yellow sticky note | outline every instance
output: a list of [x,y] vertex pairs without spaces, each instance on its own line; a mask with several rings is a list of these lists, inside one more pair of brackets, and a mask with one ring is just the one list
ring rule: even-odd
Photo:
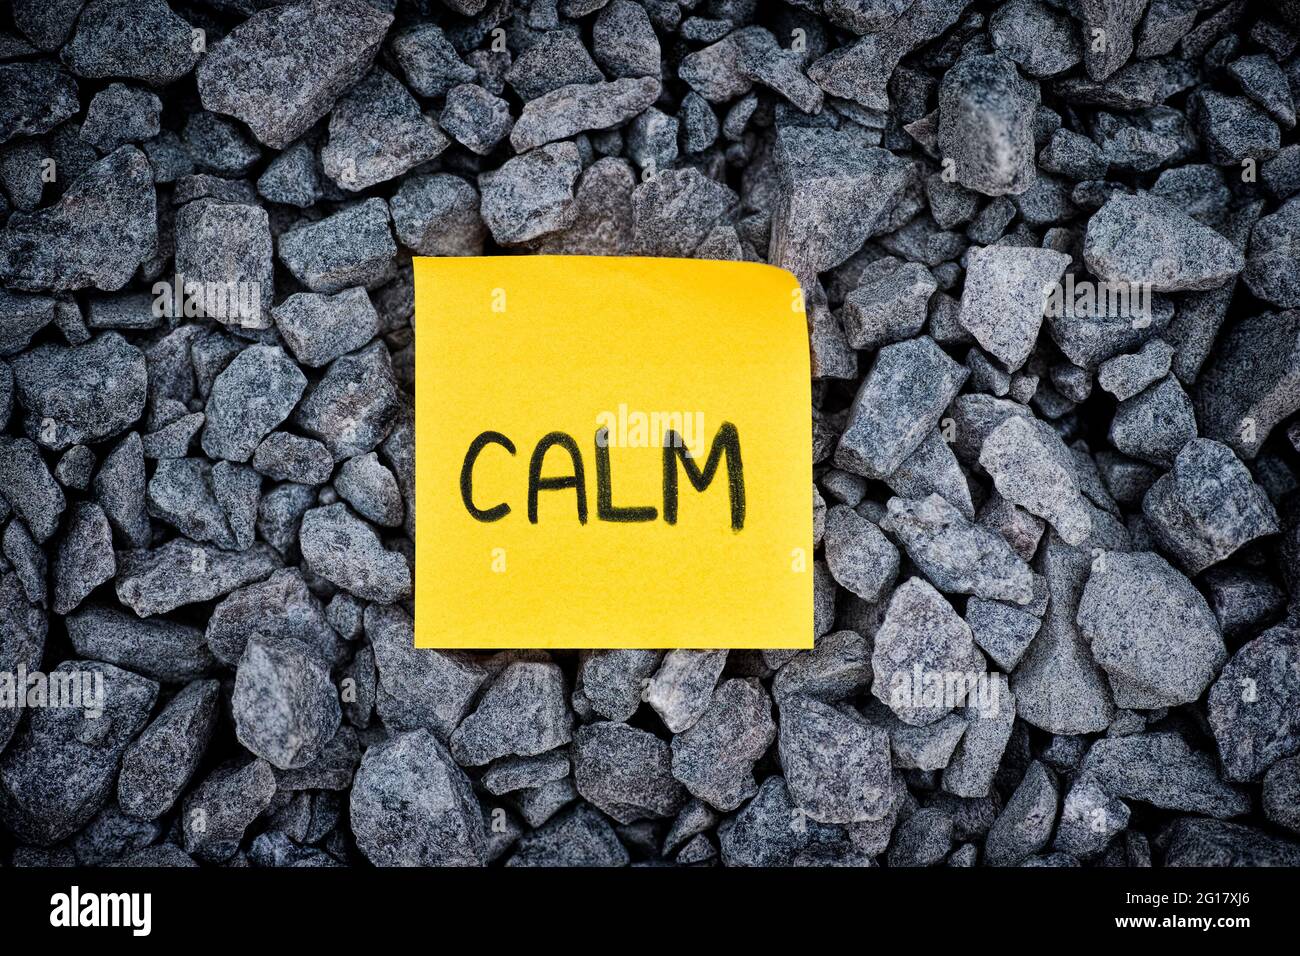
[[813,644],[810,385],[806,322],[797,280],[785,271],[761,264],[650,258],[516,256],[416,259],[416,646],[446,648],[810,648]]

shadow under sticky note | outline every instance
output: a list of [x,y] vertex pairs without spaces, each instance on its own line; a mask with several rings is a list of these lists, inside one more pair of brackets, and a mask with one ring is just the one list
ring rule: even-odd
[[811,648],[813,575],[810,386],[806,320],[797,280],[785,271],[761,264],[648,258],[521,256],[416,259],[416,646],[444,648]]

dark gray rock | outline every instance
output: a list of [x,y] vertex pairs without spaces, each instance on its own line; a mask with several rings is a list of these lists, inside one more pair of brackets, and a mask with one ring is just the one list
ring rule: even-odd
[[854,400],[849,420],[835,453],[835,464],[846,470],[869,477],[882,478],[892,473],[925,439],[968,376],[969,372],[946,355],[930,337],[923,337],[888,346],[879,351],[876,361]]
[[369,452],[382,442],[400,415],[400,406],[393,374],[391,357],[383,342],[377,341],[364,349],[341,357],[332,362],[319,382],[308,388],[293,416],[293,423],[307,434],[323,442],[337,461]]
[[204,452],[213,458],[239,462],[248,461],[263,438],[288,417],[302,395],[306,385],[306,377],[278,346],[253,345],[242,351],[215,379],[205,409],[206,419],[201,441]]
[[124,752],[117,782],[118,803],[127,815],[142,820],[155,820],[172,808],[190,782],[206,750],[216,723],[220,684],[214,680],[198,680],[186,686],[169,702]]
[[373,529],[349,510],[344,503],[310,509],[302,516],[300,542],[304,561],[312,572],[363,599],[387,604],[410,595],[412,573],[401,553],[386,550]]
[[887,814],[891,799],[890,743],[888,733],[855,715],[810,698],[793,697],[782,700],[779,745],[779,754],[786,783],[794,803],[812,819],[824,823],[850,823],[879,820]]
[[26,439],[0,438],[0,493],[18,515],[22,517],[36,542],[44,543],[55,533],[66,502],[61,489],[50,473],[36,446]]
[[212,47],[197,71],[198,89],[205,108],[235,117],[247,124],[260,141],[280,150],[304,133],[330,110],[339,96],[366,75],[393,17],[360,0],[320,0],[316,2],[267,8],[248,18]]
[[1067,544],[1078,544],[1087,538],[1092,528],[1090,509],[1081,492],[1073,458],[1057,433],[1048,425],[1031,417],[1011,415],[989,433],[979,454],[979,462],[990,474],[999,494],[1005,499],[1050,522]]
[[1188,442],[1175,458],[1172,468],[1151,486],[1142,501],[1143,514],[1156,541],[1191,574],[1196,574],[1223,560],[1251,540],[1279,531],[1277,514],[1263,489],[1255,483],[1248,469],[1226,445],[1206,438]]
[[271,804],[276,794],[276,783],[272,768],[265,760],[256,759],[245,763],[228,762],[216,768],[196,787],[184,797],[180,818],[181,837],[185,851],[204,862],[223,862],[236,854],[248,828]]
[[1042,763],[1035,761],[1029,767],[1020,783],[988,833],[984,849],[984,861],[991,866],[1017,865],[1044,847],[1050,838],[1057,819],[1059,797],[1055,775]]
[[92,503],[82,502],[73,506],[67,528],[59,544],[54,564],[54,581],[52,609],[57,614],[66,615],[76,608],[89,594],[115,574],[116,568],[111,531],[107,517],[100,506]]
[[280,559],[269,546],[259,543],[241,552],[228,552],[178,536],[158,548],[121,551],[117,554],[118,572],[115,583],[118,599],[142,617],[165,613],[183,605],[213,600],[247,584],[264,579],[280,566]]
[[0,235],[0,280],[16,289],[65,291],[92,287],[107,291],[120,290],[130,279],[139,265],[157,253],[157,209],[151,168],[145,154],[132,146],[124,146],[94,164],[72,183],[57,204],[29,213],[12,213]]
[[423,115],[416,100],[396,78],[382,69],[375,69],[340,100],[330,115],[328,141],[320,153],[323,170],[342,189],[355,192],[391,179],[418,165],[434,160],[450,143],[435,122]]
[[23,842],[47,847],[73,834],[92,819],[110,798],[121,754],[144,725],[156,699],[158,684],[105,662],[68,660],[52,670],[70,690],[75,674],[82,702],[92,706],[34,707],[24,725],[0,758],[0,820]]
[[532,756],[570,742],[573,717],[568,707],[564,676],[557,665],[547,662],[522,660],[509,664],[496,678],[484,694],[476,709],[463,720],[450,737],[451,751],[458,763],[467,766],[480,766],[503,756]]
[[939,94],[938,146],[944,158],[950,160],[958,183],[987,196],[1019,195],[1031,187],[1036,179],[1032,118],[1041,98],[1036,84],[1021,77],[1011,59],[1001,55],[964,57],[944,75]]
[[671,746],[672,775],[695,797],[722,811],[733,810],[757,791],[753,774],[754,764],[768,749],[776,737],[776,726],[772,718],[770,696],[756,680],[730,679],[719,684],[707,708],[693,725],[673,738]]
[[728,655],[727,650],[698,650],[681,648],[667,651],[658,669],[645,686],[643,698],[659,716],[665,727],[674,734],[680,734],[695,724],[706,711],[712,699],[717,681],[726,663]]
[[1193,749],[1176,733],[1146,733],[1099,739],[1090,749],[1080,771],[1083,776],[1093,778],[1105,792],[1117,797],[1151,804],[1162,808],[1222,818],[1242,815],[1250,810],[1251,800],[1245,792],[1220,780],[1213,756]]
[[575,733],[572,754],[575,786],[581,796],[620,823],[631,823],[644,818],[673,817],[687,801],[685,790],[674,776],[675,757],[667,742],[646,731],[616,722],[599,721],[582,727]]
[[330,679],[328,666],[310,646],[292,638],[266,638],[259,634],[249,638],[238,666],[232,699],[232,707],[237,738],[246,748],[281,770],[306,766],[313,762],[338,729],[341,719],[341,709],[337,691]]
[[82,11],[71,39],[62,51],[63,61],[79,76],[94,79],[117,77],[135,79],[157,86],[169,84],[188,74],[199,60],[199,52],[194,49],[191,25],[173,12],[164,0],[91,0]]
[[389,210],[383,199],[373,197],[323,219],[283,233],[277,240],[277,255],[297,280],[313,292],[328,294],[337,293],[354,286],[371,286],[386,278],[397,251],[389,226]]
[[939,495],[931,495],[919,501],[891,497],[881,527],[901,544],[911,561],[944,593],[963,593],[982,598],[1026,604],[1033,598],[1030,569],[1013,551],[1002,537],[969,521]]
[[1228,662],[1209,693],[1207,706],[1209,723],[1214,735],[1225,775],[1231,780],[1246,781],[1256,780],[1277,760],[1300,751],[1300,673],[1300,633],[1282,625],[1265,631],[1261,636],[1241,647]]
[[1147,709],[1176,706],[1198,700],[1225,663],[1227,655],[1216,619],[1193,584],[1158,555],[1151,552],[1102,552],[1093,565],[1078,608],[1077,619],[1081,633],[1090,642],[1094,658],[1108,673],[1117,707]]

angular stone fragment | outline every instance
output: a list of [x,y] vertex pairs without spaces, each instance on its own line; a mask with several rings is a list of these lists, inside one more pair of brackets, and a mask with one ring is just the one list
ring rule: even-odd
[[1098,740],[1090,749],[1081,769],[1083,777],[1092,777],[1108,794],[1168,809],[1223,818],[1241,815],[1249,811],[1252,802],[1245,792],[1222,781],[1209,754],[1191,749],[1181,736],[1174,733],[1144,733]]
[[1149,385],[1165,377],[1169,373],[1175,349],[1161,339],[1153,339],[1142,347],[1137,353],[1117,356],[1102,363],[1098,370],[1097,382],[1105,390],[1109,392],[1122,402],[1137,395]]
[[1030,76],[1041,78],[1055,75],[1070,69],[1082,61],[1082,48],[1077,29],[1067,17],[1039,0],[1013,0],[999,7],[989,19],[989,36],[994,47],[1013,60]]
[[385,277],[397,252],[389,227],[389,210],[383,199],[374,197],[335,213],[327,218],[283,233],[277,240],[278,257],[300,282],[313,292],[333,294],[353,286],[371,286]]
[[1257,165],[1277,154],[1280,144],[1280,131],[1277,124],[1262,110],[1246,98],[1225,95],[1208,87],[1201,87],[1188,98],[1188,113],[1196,127],[1210,161],[1218,165],[1238,168],[1248,159]]
[[875,478],[887,477],[924,441],[969,374],[967,370],[948,357],[930,337],[922,337],[883,348],[854,400],[849,420],[835,453],[835,464],[845,470]]
[[569,756],[562,748],[532,757],[506,757],[494,762],[485,773],[483,779],[484,787],[491,793],[498,795],[520,789],[539,786],[568,776],[570,768]]
[[970,254],[958,320],[986,350],[1008,369],[1014,371],[1023,365],[1035,346],[1049,294],[1059,281],[1070,262],[1070,256],[1048,249],[1030,249],[1005,246],[990,246]]
[[69,659],[53,670],[52,676],[70,682],[77,674],[88,699],[101,701],[93,710],[76,707],[33,707],[24,725],[0,757],[0,820],[22,842],[48,847],[73,834],[93,818],[111,796],[121,754],[144,725],[159,692],[157,683],[107,663]]
[[893,491],[902,497],[919,499],[934,494],[940,495],[967,518],[974,518],[974,509],[970,496],[970,485],[940,427],[929,432],[918,447],[884,480]]
[[612,721],[625,721],[633,716],[640,704],[645,686],[660,664],[663,652],[628,649],[615,649],[594,652],[584,662],[580,670],[581,687],[595,712]]
[[596,61],[611,77],[659,76],[661,53],[660,44],[644,7],[630,0],[612,0],[603,6],[592,27],[592,49]]
[[947,674],[966,674],[980,663],[970,629],[940,594],[922,578],[912,577],[895,588],[876,638],[872,659],[873,681],[871,694],[891,709],[899,719],[913,726],[924,726],[941,718],[958,704],[948,694],[926,695],[925,688],[937,681],[942,690]]
[[532,44],[522,53],[505,74],[505,78],[525,102],[539,98],[564,86],[598,83],[604,78],[583,43],[581,35],[574,29],[549,30],[537,36]]
[[141,263],[155,255],[157,243],[157,212],[152,170],[145,154],[132,146],[123,146],[90,167],[70,185],[57,204],[29,213],[14,212],[0,233],[0,280],[17,289],[66,291],[94,287],[108,292],[123,288]]
[[1084,258],[1093,273],[1107,281],[1147,286],[1157,292],[1215,289],[1221,286],[1243,270],[1245,257],[1225,237],[1191,218],[1170,202],[1150,194],[1128,195],[1114,195],[1089,221],[1084,244]]
[[1033,419],[1013,415],[993,430],[985,440],[979,458],[980,464],[989,472],[1001,496],[1050,522],[1067,543],[1078,544],[1086,538],[1092,526],[1090,510],[1080,491],[1072,456],[1058,435],[1049,425]]
[[500,757],[512,755],[529,756],[549,751],[570,741],[573,718],[567,704],[564,675],[556,664],[538,661],[518,661],[509,665],[492,683],[473,712],[465,718],[451,735],[451,750],[458,763],[467,766],[480,766]]
[[294,425],[323,442],[336,459],[340,460],[369,452],[381,442],[395,422],[400,410],[390,355],[383,342],[375,342],[367,348],[335,360],[320,381],[308,390],[293,417]]
[[330,626],[320,601],[308,588],[299,569],[288,568],[277,571],[265,580],[238,589],[219,602],[208,618],[205,637],[206,643],[218,660],[229,667],[237,666],[250,636],[255,634],[272,639],[288,638],[300,641],[310,647],[328,664],[336,664],[343,658],[344,650],[338,637]]
[[323,170],[340,187],[353,193],[400,175],[413,167],[436,158],[450,142],[434,122],[423,115],[417,102],[400,82],[385,70],[375,69],[340,100],[330,115],[328,141],[320,153]]
[[1262,804],[1265,815],[1270,821],[1295,833],[1300,833],[1300,758],[1294,757],[1280,760],[1272,766],[1264,777],[1262,792]]
[[275,480],[295,482],[308,485],[320,485],[329,480],[333,472],[334,460],[328,449],[318,441],[284,432],[277,431],[270,434],[258,445],[253,457],[253,467],[260,473]]
[[387,527],[396,527],[402,524],[404,512],[402,496],[395,477],[391,471],[381,463],[374,451],[346,460],[339,470],[333,484],[334,490],[366,519]]
[[82,502],[73,507],[68,527],[60,542],[54,565],[54,584],[52,608],[56,614],[67,614],[73,610],[98,586],[113,577],[116,570],[111,531],[107,518],[99,505]]
[[458,142],[478,155],[487,155],[510,134],[514,122],[507,102],[474,84],[461,84],[448,90],[443,111],[439,119],[442,129]]
[[686,801],[685,791],[670,771],[673,757],[668,744],[648,732],[615,722],[597,722],[580,728],[575,735],[572,751],[575,784],[581,795],[620,823],[630,823],[640,819],[673,816]]
[[[49,297],[23,294],[0,289],[0,354],[8,355],[20,352],[26,348],[35,334],[56,320],[56,301]],[[12,373],[6,373],[9,384],[10,399],[4,403],[8,409],[12,404]]]
[[779,753],[786,782],[794,802],[814,820],[824,823],[849,823],[880,820],[888,811],[892,795],[889,736],[885,731],[855,715],[810,698],[794,697],[782,701],[779,746]]
[[341,710],[336,689],[330,679],[328,667],[311,647],[293,638],[266,638],[256,634],[248,641],[238,666],[232,699],[236,736],[247,749],[281,769],[290,769],[311,764],[333,737],[341,722]]
[[[1128,61],[1134,49],[1134,32],[1147,6],[1147,0],[1080,0],[1074,13],[1081,22],[1084,42],[1084,62],[1089,76],[1096,81],[1106,80]],[[1099,36],[1102,42],[1096,42]]]
[[223,324],[249,329],[260,329],[270,326],[268,313],[273,297],[272,239],[267,212],[258,206],[212,201],[195,201],[184,206],[176,217],[176,269],[189,282],[200,283],[202,314]]
[[991,673],[987,678],[983,697],[965,709],[966,727],[943,771],[941,780],[943,790],[958,797],[979,798],[989,795],[1013,729],[1017,711],[1016,701],[1003,674]]
[[388,47],[393,59],[409,86],[421,97],[435,97],[445,94],[458,83],[466,83],[475,81],[475,70],[462,61],[457,51],[437,24],[426,22],[411,25],[393,34]]
[[330,110],[337,98],[366,75],[393,17],[360,0],[314,0],[310,2],[279,6],[260,11],[239,24],[208,52],[197,72],[198,89],[205,108],[236,117],[248,125],[259,140],[271,147],[280,150],[304,133]]
[[80,133],[81,138],[92,144],[102,153],[109,153],[125,144],[142,142],[158,135],[160,128],[161,101],[154,93],[114,82],[93,97],[87,111]]
[[1009,57],[995,55],[965,57],[945,74],[940,88],[938,142],[943,157],[952,160],[957,181],[965,187],[988,196],[1019,195],[1033,186],[1036,177],[1032,119],[1041,98],[1036,84],[1022,78]]
[[805,280],[840,264],[860,248],[863,242],[880,228],[880,222],[905,187],[908,177],[908,163],[886,150],[866,146],[846,131],[793,127],[779,129],[773,152],[777,173],[777,203],[774,209],[768,260]]
[[972,632],[975,643],[1004,671],[1009,672],[1013,670],[1038,632],[1042,623],[1040,618],[1003,602],[973,597],[967,603],[965,619]]
[[1183,817],[1174,822],[1169,829],[1164,864],[1171,867],[1191,867],[1270,866],[1293,867],[1300,865],[1300,844],[1278,838],[1255,828],[1211,819]]
[[771,698],[756,680],[731,679],[720,683],[704,713],[690,728],[674,736],[671,747],[672,774],[694,796],[723,811],[733,810],[757,791],[752,766],[769,748],[776,736],[776,727],[771,714]]
[[240,587],[269,576],[281,563],[271,547],[259,543],[242,552],[227,552],[183,538],[178,537],[153,550],[143,549],[118,552],[118,573],[115,582],[118,598],[142,618],[164,613],[184,605],[212,600]]
[[303,559],[312,572],[364,599],[388,604],[410,595],[411,575],[406,560],[400,553],[386,550],[372,528],[353,514],[344,503],[310,509],[303,516],[300,537]]
[[309,367],[319,367],[346,353],[362,347],[378,333],[379,318],[364,288],[350,288],[331,296],[314,293],[300,293],[290,296],[272,310],[276,326],[297,361]]
[[652,76],[586,84],[574,84],[561,87],[527,102],[510,135],[511,144],[518,153],[524,153],[530,149],[570,137],[583,131],[605,129],[627,121],[654,103],[660,92],[660,81]]
[[1142,500],[1142,511],[1157,543],[1193,575],[1221,561],[1251,540],[1279,531],[1277,514],[1263,489],[1255,483],[1248,469],[1226,445],[1207,439],[1189,441],[1176,456],[1171,470],[1155,482]]
[[1174,376],[1167,377],[1135,396],[1120,403],[1112,420],[1109,435],[1111,443],[1120,451],[1132,457],[1142,459],[1157,465],[1169,466],[1186,444],[1196,438],[1196,420],[1191,401]]
[[1104,552],[1095,562],[1078,608],[1078,624],[1096,659],[1110,677],[1117,707],[1148,709],[1175,706],[1197,700],[1218,673],[1227,657],[1217,622],[1201,594],[1160,556],[1150,552]]
[[139,820],[155,820],[172,808],[190,782],[209,743],[216,723],[220,684],[214,680],[196,680],[179,691],[124,752],[117,784],[118,802],[124,812]]
[[402,243],[421,255],[481,255],[487,231],[479,212],[479,195],[472,185],[459,177],[442,173],[429,176],[413,176],[406,178],[391,203],[395,232]]
[[1246,781],[1257,780],[1276,760],[1300,752],[1300,632],[1279,625],[1239,648],[1225,667],[1209,693],[1207,707],[1209,723],[1214,735],[1225,775],[1230,780]]
[[984,848],[984,860],[987,865],[998,866],[1015,865],[1044,847],[1050,838],[1056,822],[1059,797],[1055,775],[1042,762],[1034,761],[989,831]]
[[88,605],[66,619],[69,640],[79,654],[118,665],[168,684],[183,683],[208,674],[216,664],[198,628],[166,620],[144,621],[108,606]]
[[106,456],[94,479],[93,486],[96,498],[117,534],[131,547],[147,547],[151,540],[151,530],[145,502],[145,466],[141,439],[137,432],[131,432]]
[[206,407],[206,419],[201,441],[204,450],[210,457],[239,462],[248,461],[263,438],[288,417],[306,388],[306,378],[278,346],[253,345],[241,352],[215,380]]
[[707,177],[692,166],[681,170],[666,170],[638,184],[631,194],[632,248],[641,255],[690,257],[718,223],[728,220],[736,210],[738,197],[730,188]]
[[[863,281],[845,300],[840,318],[850,345],[857,349],[871,349],[916,336],[921,330],[927,315],[927,303],[937,286],[931,273],[920,263],[900,263],[884,260],[873,265],[873,275],[863,275]],[[888,267],[878,269],[888,261]]]
[[1296,261],[1295,249],[1300,243],[1300,197],[1290,200],[1274,213],[1259,220],[1252,230],[1248,256],[1242,278],[1255,296],[1282,308],[1295,308],[1300,305],[1300,268]]
[[28,351],[12,360],[17,397],[27,413],[27,430],[38,442],[54,451],[114,437],[138,420],[145,406],[147,387],[145,356],[115,332],[107,332],[80,346],[42,345]]
[[156,86],[172,83],[189,73],[199,60],[199,53],[194,47],[191,25],[173,12],[164,0],[91,0],[82,11],[71,39],[62,51],[62,59],[79,76],[95,79],[117,77],[137,79]]
[[211,542],[221,548],[234,549],[235,542],[225,511],[214,494],[211,465],[202,458],[163,459],[156,467],[147,489],[147,503],[149,514],[172,525],[185,536],[197,541]]
[[1276,425],[1300,408],[1300,312],[1289,311],[1280,313],[1267,313],[1238,322],[1222,336],[1197,383],[1195,402],[1198,422],[1205,436],[1228,445],[1244,460],[1252,460]]
[[837,582],[868,602],[877,602],[896,579],[899,566],[898,551],[877,526],[846,506],[838,505],[827,512],[824,551],[828,568]]
[[248,827],[269,807],[276,794],[276,782],[272,768],[265,760],[255,759],[241,765],[233,761],[220,765],[184,797],[180,818],[181,838],[186,851],[199,859],[209,862],[221,862],[229,859],[237,853]]
[[881,30],[868,34],[852,45],[833,50],[813,63],[809,69],[809,77],[832,96],[848,99],[872,110],[888,110],[891,105],[888,93],[888,82],[903,57],[941,35],[956,23],[968,5],[967,0],[917,0],[903,14]]
[[756,796],[738,813],[722,822],[718,831],[723,862],[728,866],[750,866],[785,867],[819,865],[867,866],[880,849],[865,845],[866,829],[876,824],[836,825],[805,818],[799,826],[790,825],[799,813],[781,776],[773,775],[764,780]]
[[891,497],[881,527],[900,543],[911,559],[930,581],[946,593],[965,593],[988,599],[1027,604],[1032,598],[1032,582],[1029,568],[1000,536],[970,522],[937,494],[918,501]]
[[26,439],[13,439],[0,437],[0,494],[18,515],[22,517],[36,542],[43,543],[53,535],[65,506],[65,497],[61,489],[50,473],[36,446]]
[[258,194],[273,202],[305,208],[313,205],[322,196],[317,156],[308,142],[299,141],[278,155],[267,167],[257,181]]
[[578,806],[571,811],[521,837],[514,853],[505,863],[510,867],[544,867],[567,866],[590,867],[620,867],[628,865],[629,857],[615,831],[599,813],[585,806]]
[[728,652],[724,650],[673,649],[665,654],[658,669],[646,685],[643,698],[654,709],[667,728],[676,735],[687,730],[705,713],[713,696],[716,683],[726,663]]
[[573,200],[573,188],[581,169],[577,148],[571,142],[549,144],[509,160],[498,169],[480,177],[481,215],[496,242],[505,245],[521,244],[569,227],[576,220],[577,210]]

